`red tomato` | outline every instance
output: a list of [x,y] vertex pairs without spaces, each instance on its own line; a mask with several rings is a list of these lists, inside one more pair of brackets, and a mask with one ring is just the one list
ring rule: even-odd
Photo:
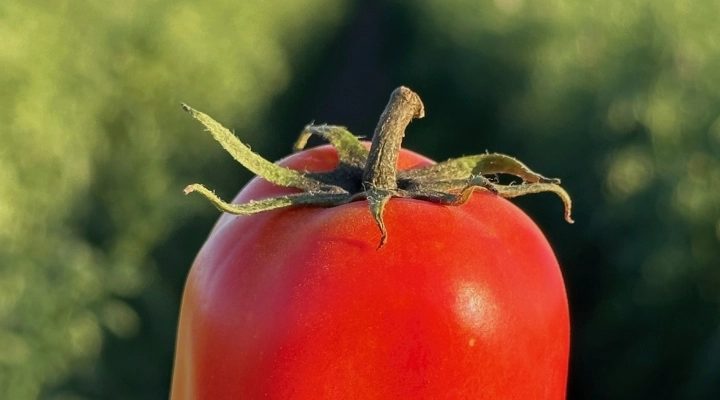
[[[565,399],[569,346],[569,314],[563,281],[555,256],[540,230],[525,213],[504,199],[483,190],[475,193],[463,206],[447,206],[409,199],[391,199],[384,214],[390,240],[378,250],[379,231],[365,200],[331,208],[294,207],[247,216],[222,215],[192,266],[183,298],[171,399]],[[338,162],[334,148],[323,146],[292,155],[280,163],[296,170],[319,171],[332,170]],[[241,191],[234,204],[292,192],[256,178]],[[433,162],[415,153],[402,149],[398,167],[403,170]]]

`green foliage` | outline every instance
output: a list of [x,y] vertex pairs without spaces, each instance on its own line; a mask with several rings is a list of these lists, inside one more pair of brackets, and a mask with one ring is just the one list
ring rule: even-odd
[[142,2],[133,0],[107,3],[80,0],[31,2],[10,0],[0,4],[0,66],[0,127],[0,354],[0,398],[32,400],[75,373],[92,370],[103,345],[103,337],[133,338],[144,325],[135,309],[122,300],[139,296],[156,274],[150,252],[184,220],[204,209],[200,202],[187,201],[180,193],[189,180],[183,173],[199,165],[219,165],[211,158],[223,154],[180,109],[180,101],[201,105],[243,132],[252,128],[274,97],[287,86],[292,74],[288,50],[318,40],[339,21],[343,8],[341,1],[289,1],[280,8],[270,2],[213,0],[203,2],[175,1]]

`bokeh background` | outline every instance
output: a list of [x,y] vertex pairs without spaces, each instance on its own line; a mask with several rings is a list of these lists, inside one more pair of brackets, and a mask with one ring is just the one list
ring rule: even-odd
[[173,1],[7,0],[0,2],[0,399],[164,399],[168,396],[177,319],[184,278],[218,212],[201,197],[181,195],[187,183],[204,182],[228,200],[250,177],[179,106],[181,100],[215,117],[269,159],[285,156],[299,130],[310,121],[347,125],[356,134],[370,135],[392,89],[402,84],[415,89],[425,101],[427,117],[411,125],[404,146],[439,160],[488,150],[515,155],[540,173],[560,177],[575,201],[575,226],[564,223],[560,201],[549,193],[516,200],[540,225],[557,252],[568,287],[573,325],[569,399],[720,399],[720,67],[720,2],[667,0],[415,0]]

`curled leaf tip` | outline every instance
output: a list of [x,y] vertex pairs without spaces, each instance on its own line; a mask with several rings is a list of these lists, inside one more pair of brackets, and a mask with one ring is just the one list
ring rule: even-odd
[[386,244],[387,240],[387,233],[384,233],[381,237],[380,243],[376,249],[376,250],[380,250],[382,247],[382,246]]
[[196,187],[196,184],[192,184],[187,186],[186,186],[184,190],[183,191],[185,195],[186,195],[195,191],[196,190],[195,185]]

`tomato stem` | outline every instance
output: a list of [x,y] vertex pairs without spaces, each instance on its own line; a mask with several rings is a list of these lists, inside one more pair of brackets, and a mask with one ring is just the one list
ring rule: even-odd
[[[337,150],[339,162],[335,170],[326,172],[300,172],[276,165],[256,154],[230,131],[207,115],[183,104],[183,109],[204,125],[216,140],[239,162],[260,177],[276,185],[300,189],[302,192],[239,204],[226,203],[210,190],[199,184],[188,185],[184,193],[199,192],[220,210],[237,215],[248,215],[286,207],[299,206],[334,207],[356,200],[366,199],[371,213],[381,233],[379,248],[387,241],[388,233],[383,218],[385,206],[392,197],[419,199],[447,205],[460,205],[467,201],[475,190],[486,190],[505,198],[511,198],[531,193],[550,192],[559,196],[565,205],[565,219],[571,223],[571,198],[560,185],[560,179],[547,178],[531,170],[517,159],[503,154],[489,153],[458,158],[432,165],[397,172],[397,163],[405,130],[412,120],[424,117],[424,106],[418,95],[406,87],[399,87],[393,92],[376,128],[369,152],[356,136],[343,127],[324,125],[307,125],[293,148],[296,152],[303,149],[310,135],[317,135],[329,141]],[[520,184],[512,183],[503,185],[490,180],[485,175],[506,174],[523,179]]]
[[374,188],[388,190],[397,190],[397,162],[406,127],[408,126],[412,119],[424,117],[424,106],[419,96],[409,88],[401,86],[393,91],[375,130],[370,150],[363,173],[363,182],[367,189]]

